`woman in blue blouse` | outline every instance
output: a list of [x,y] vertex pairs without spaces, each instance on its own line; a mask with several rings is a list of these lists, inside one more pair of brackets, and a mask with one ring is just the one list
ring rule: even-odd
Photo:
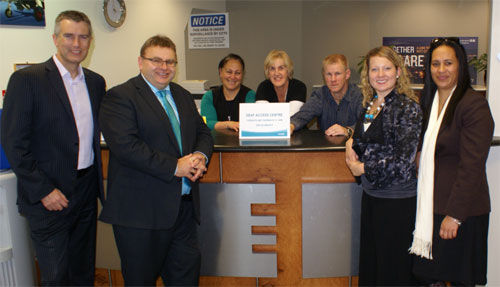
[[201,105],[201,115],[206,118],[207,125],[210,129],[223,130],[227,129],[237,131],[239,130],[239,103],[255,103],[255,92],[242,84],[245,70],[245,65],[243,60],[239,55],[233,54],[229,54],[220,61],[218,66],[219,74],[222,84],[221,86],[212,89],[206,92],[202,98]]
[[415,159],[421,131],[422,113],[416,97],[410,87],[409,77],[401,57],[388,47],[378,47],[369,51],[365,58],[361,80],[365,112],[359,120],[352,137],[346,144],[346,162],[353,175],[360,178],[363,188],[361,215],[359,277],[359,286],[399,286],[412,285],[416,283],[412,273],[412,258],[408,251],[412,241],[412,233],[414,228],[416,207],[416,191],[417,179]]

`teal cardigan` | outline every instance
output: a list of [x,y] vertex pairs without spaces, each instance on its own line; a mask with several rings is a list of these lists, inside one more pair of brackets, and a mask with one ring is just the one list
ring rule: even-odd
[[[201,102],[201,115],[206,118],[206,123],[208,127],[212,130],[214,129],[215,125],[218,121],[217,114],[216,110],[213,104],[213,97],[212,90],[208,90],[203,96]],[[253,90],[249,90],[249,91],[246,95],[245,99],[245,103],[254,103],[256,94]]]

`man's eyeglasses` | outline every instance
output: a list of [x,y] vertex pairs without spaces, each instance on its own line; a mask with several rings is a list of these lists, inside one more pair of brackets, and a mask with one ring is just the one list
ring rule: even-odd
[[140,56],[143,58],[143,59],[151,61],[154,66],[157,67],[162,67],[164,63],[165,63],[167,67],[174,67],[176,66],[178,62],[175,60],[170,59],[165,61],[159,58],[148,58]]
[[449,37],[445,38],[437,37],[439,38],[434,38],[431,42],[430,46],[433,48],[441,45],[448,42],[448,43],[452,42],[458,44],[460,44],[460,39],[457,37]]

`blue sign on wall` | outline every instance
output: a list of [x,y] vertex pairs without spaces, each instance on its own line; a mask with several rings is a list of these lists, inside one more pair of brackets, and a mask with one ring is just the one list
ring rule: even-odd
[[226,15],[224,14],[213,14],[209,15],[191,15],[191,27],[210,26],[224,26],[226,23]]
[[200,49],[229,48],[229,13],[209,13],[207,14],[195,14],[190,16],[188,26],[188,33],[189,49]]

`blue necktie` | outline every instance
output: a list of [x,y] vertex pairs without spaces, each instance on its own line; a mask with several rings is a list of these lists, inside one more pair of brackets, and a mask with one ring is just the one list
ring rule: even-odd
[[167,91],[165,90],[160,90],[159,93],[161,101],[168,116],[178,144],[180,149],[181,155],[182,153],[182,141],[180,127],[179,121],[178,121],[175,113],[172,107],[167,99]]
[[[159,97],[168,116],[173,130],[182,156],[182,141],[179,121],[178,121],[172,106],[171,106],[169,101],[167,99],[167,91],[172,98],[170,91],[161,90],[157,93],[159,93]],[[191,187],[189,179],[183,176],[182,181],[182,195],[189,194]]]

